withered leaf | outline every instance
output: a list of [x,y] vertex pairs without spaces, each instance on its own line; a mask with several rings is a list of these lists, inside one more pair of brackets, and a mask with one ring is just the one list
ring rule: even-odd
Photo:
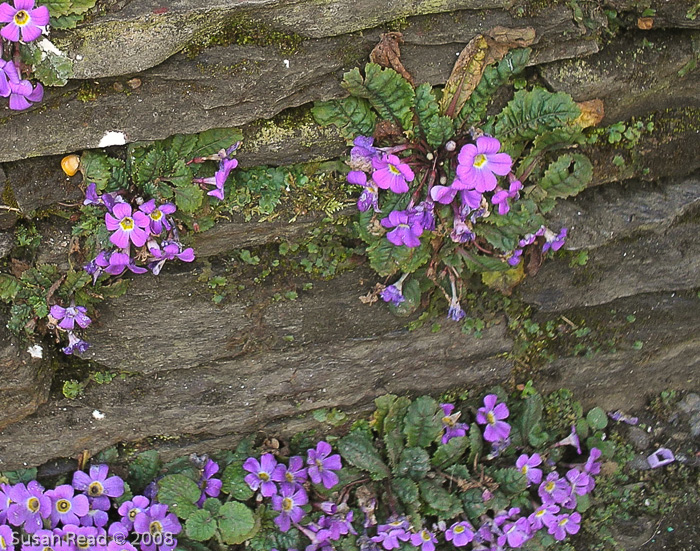
[[577,103],[581,113],[573,122],[583,128],[595,126],[601,122],[604,117],[604,102],[600,98]]
[[400,61],[400,46],[403,42],[403,38],[401,32],[389,32],[381,35],[380,41],[374,48],[370,54],[370,61],[378,64],[384,67],[391,68],[401,75],[413,85],[414,81],[412,77]]

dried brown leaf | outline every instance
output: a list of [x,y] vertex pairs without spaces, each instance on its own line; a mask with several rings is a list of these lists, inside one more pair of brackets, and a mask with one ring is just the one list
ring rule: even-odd
[[637,25],[640,30],[648,30],[652,29],[654,22],[653,18],[649,17],[640,17],[637,21]]
[[595,126],[601,122],[604,117],[604,102],[600,98],[577,103],[581,113],[573,122],[583,128]]
[[414,86],[414,81],[412,77],[400,61],[400,46],[403,42],[403,38],[401,32],[389,32],[381,35],[380,41],[374,48],[370,54],[370,61],[384,67],[391,68],[401,75]]

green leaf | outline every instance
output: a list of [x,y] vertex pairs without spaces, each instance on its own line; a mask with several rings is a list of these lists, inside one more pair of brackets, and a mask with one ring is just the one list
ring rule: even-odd
[[416,311],[420,307],[421,299],[421,291],[419,281],[415,278],[411,278],[404,281],[402,292],[405,300],[397,306],[390,304],[389,307],[392,313],[400,317],[405,317],[410,315]]
[[2,475],[8,479],[10,485],[15,485],[21,483],[26,484],[32,481],[32,480],[36,480],[37,472],[37,468],[29,468],[27,469],[22,469],[14,471],[3,472]]
[[129,480],[133,489],[140,493],[157,475],[162,465],[159,455],[157,450],[148,450],[138,455],[129,465]]
[[86,12],[95,6],[97,0],[71,0],[71,7],[70,11],[74,14],[82,14]]
[[336,125],[343,137],[350,140],[359,135],[371,136],[374,131],[376,120],[376,115],[366,99],[352,96],[344,99],[315,103],[311,111],[317,123],[323,126]]
[[418,484],[423,502],[428,505],[432,509],[443,513],[445,518],[450,518],[461,512],[462,508],[459,502],[457,495],[449,492],[435,480],[421,480]]
[[196,511],[187,519],[185,527],[187,537],[196,541],[206,541],[213,537],[217,529],[217,523],[208,510],[202,509]]
[[230,545],[240,544],[254,536],[254,532],[256,527],[255,519],[252,511],[242,503],[238,502],[227,502],[221,508],[218,515],[219,527],[223,541]]
[[478,488],[472,488],[463,493],[461,497],[464,510],[467,515],[472,522],[478,521],[479,517],[485,513],[487,509],[482,498],[482,490]]
[[479,83],[455,118],[455,128],[461,128],[479,124],[486,117],[487,108],[495,91],[511,78],[524,70],[531,52],[529,48],[511,50],[497,65],[486,68]]
[[208,511],[214,515],[218,514],[219,511],[222,505],[221,501],[219,499],[210,497],[205,500],[202,506],[204,509]]
[[475,273],[486,272],[497,272],[509,270],[511,267],[504,261],[498,258],[486,256],[470,251],[463,251],[462,257],[466,266],[470,271]]
[[590,410],[586,416],[586,419],[590,427],[594,430],[601,430],[607,427],[608,419],[606,413],[599,407],[595,407]]
[[86,285],[91,282],[92,276],[82,269],[78,272],[72,270],[67,273],[66,278],[62,284],[60,290],[61,294],[66,297],[69,297],[75,293]]
[[421,396],[410,405],[406,414],[404,431],[408,447],[414,447],[419,446],[424,448],[429,446],[441,437],[443,429],[441,419],[441,410],[437,402],[429,396]]
[[399,477],[392,480],[391,485],[393,492],[406,507],[415,507],[419,499],[419,489],[417,484],[412,480]]
[[470,445],[470,450],[467,462],[468,465],[474,465],[478,460],[482,453],[483,447],[483,441],[481,432],[473,423],[468,432],[468,437]]
[[58,17],[71,14],[73,12],[71,4],[72,4],[71,0],[42,0],[39,4],[46,6],[48,9],[51,17]]
[[7,302],[12,301],[22,287],[22,283],[14,277],[7,274],[0,274],[0,300]]
[[387,457],[392,466],[396,466],[400,459],[400,455],[404,447],[403,428],[405,415],[411,403],[409,399],[405,397],[398,397],[391,405],[384,419],[384,441]]
[[197,484],[190,478],[182,474],[166,475],[158,482],[158,501],[169,505],[172,512],[176,513],[179,517],[185,519],[192,515],[199,508],[195,505],[201,495],[201,491]]
[[449,440],[447,444],[440,444],[434,454],[431,460],[431,464],[436,468],[443,469],[457,463],[463,456],[466,451],[469,447],[469,439],[466,437],[454,437]]
[[74,28],[83,20],[85,16],[81,14],[82,15],[73,14],[50,19],[49,24],[52,30],[65,30]]
[[229,494],[235,499],[241,501],[245,501],[252,497],[254,493],[245,481],[244,478],[246,474],[240,461],[235,461],[227,466],[223,472],[221,477],[222,483],[222,492]]
[[227,149],[237,142],[242,141],[243,135],[241,131],[237,128],[216,128],[200,133],[197,138],[197,143],[194,149],[191,153],[192,157],[201,157],[213,155],[217,153],[222,149]]
[[57,54],[52,51],[43,50],[38,46],[33,43],[23,46],[40,54],[38,56],[32,55],[35,60],[32,70],[35,77],[46,86],[64,86],[73,75],[73,64],[70,58],[64,55]]
[[390,276],[400,271],[404,273],[412,273],[430,260],[432,249],[427,239],[424,240],[419,247],[413,247],[397,246],[390,242],[386,238],[376,241],[366,249],[372,268],[381,276]]
[[543,88],[537,87],[530,91],[523,90],[516,92],[515,96],[506,106],[496,118],[494,132],[504,144],[506,149],[513,157],[517,157],[522,149],[523,143],[534,139],[541,134],[567,125],[580,115],[580,110],[570,96],[564,92],[552,93]]
[[585,495],[576,496],[577,503],[576,507],[576,511],[580,513],[584,513],[591,507],[592,503],[590,498],[590,494],[583,494]]
[[566,154],[561,156],[549,166],[539,183],[539,187],[545,191],[550,198],[564,198],[576,195],[584,189],[592,181],[593,173],[592,165],[590,161],[586,156],[579,154]]
[[415,95],[414,90],[410,83],[395,71],[389,68],[384,68],[374,63],[370,63],[365,66],[365,78],[363,79],[359,69],[355,68],[349,72],[345,73],[342,85],[354,96],[368,99],[381,118],[385,120],[395,122],[405,130],[410,130],[413,126],[413,114],[412,110]]
[[187,134],[176,134],[167,139],[163,143],[163,148],[170,151],[174,157],[180,160],[189,161],[192,157],[192,152],[198,144],[198,136],[195,134],[185,135]]
[[526,490],[528,483],[527,476],[518,469],[512,468],[504,468],[496,471],[493,475],[494,479],[499,483],[499,489],[508,494],[513,495],[518,494]]
[[95,183],[98,192],[102,192],[106,189],[111,177],[111,164],[107,155],[101,151],[87,150],[81,156],[81,166],[85,183]]
[[345,437],[339,440],[338,447],[343,458],[348,462],[356,467],[369,472],[373,480],[381,480],[388,477],[390,473],[389,469],[382,460],[378,452],[374,446],[372,439],[363,432],[355,431],[349,434]]
[[191,183],[187,186],[179,187],[174,188],[175,203],[178,209],[185,214],[193,214],[201,207],[204,197],[204,192],[195,183]]
[[437,148],[453,137],[454,133],[453,121],[448,116],[439,116],[439,108],[431,87],[430,83],[423,83],[415,89],[415,110],[421,132],[431,146]]
[[[385,394],[376,398],[374,402],[376,408],[373,414],[371,424],[377,433],[381,436],[384,434],[384,421],[392,406],[397,401],[397,396],[392,394]],[[1,289],[1,282],[0,287]]]
[[430,458],[427,452],[422,448],[411,447],[403,449],[401,453],[400,460],[395,470],[396,475],[400,477],[408,477],[414,480],[419,480],[425,477],[430,469]]
[[541,445],[541,440],[542,430],[541,423],[543,412],[543,400],[540,394],[533,394],[523,400],[523,409],[515,424],[520,433],[523,443],[528,442],[533,446]]

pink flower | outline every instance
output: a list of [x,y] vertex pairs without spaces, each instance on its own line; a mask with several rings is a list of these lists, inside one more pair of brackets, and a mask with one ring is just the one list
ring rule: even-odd
[[29,42],[38,38],[41,34],[41,28],[49,23],[49,9],[45,6],[41,6],[34,8],[35,3],[34,0],[14,0],[15,7],[10,6],[7,2],[0,4],[0,22],[8,24],[0,30],[0,35],[6,39],[13,42],[19,41],[21,32],[21,38],[23,42]]
[[372,158],[372,165],[374,169],[372,178],[380,189],[391,189],[391,191],[398,194],[407,192],[409,189],[407,182],[412,181],[415,176],[408,164],[402,163],[399,157],[393,154],[385,155],[381,158]]
[[505,403],[501,403],[497,404],[498,397],[494,394],[490,394],[484,397],[484,407],[480,408],[477,413],[477,423],[487,425],[484,431],[484,438],[486,441],[493,442],[501,440],[505,440],[508,436],[511,428],[509,424],[503,421],[509,416],[509,411]]
[[150,224],[150,219],[145,213],[138,211],[132,215],[132,207],[127,203],[116,203],[113,208],[113,215],[109,213],[105,213],[105,221],[108,231],[115,231],[110,237],[110,241],[118,247],[123,249],[128,247],[131,240],[135,246],[140,247],[144,245],[148,239],[149,234],[147,230]]
[[482,136],[476,139],[476,144],[467,144],[461,150],[458,157],[457,177],[467,189],[475,189],[481,193],[494,190],[497,184],[496,174],[502,176],[506,175],[511,171],[512,161],[511,157],[505,153],[498,153],[501,144],[496,138]]

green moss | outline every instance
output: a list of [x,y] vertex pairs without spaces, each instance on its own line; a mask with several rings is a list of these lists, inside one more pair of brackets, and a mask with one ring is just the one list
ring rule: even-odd
[[9,207],[14,208],[19,208],[19,205],[15,197],[13,189],[10,183],[6,182],[4,186],[2,196],[2,200],[3,204]]
[[305,38],[295,33],[287,33],[276,29],[264,23],[249,18],[243,15],[236,15],[227,19],[220,28],[207,34],[197,36],[182,50],[191,59],[196,57],[205,49],[213,46],[244,45],[269,46],[277,46],[284,54],[294,54]]
[[100,94],[104,92],[101,88],[101,85],[97,82],[92,81],[87,81],[82,83],[78,91],[76,96],[78,100],[84,103],[95,101]]

